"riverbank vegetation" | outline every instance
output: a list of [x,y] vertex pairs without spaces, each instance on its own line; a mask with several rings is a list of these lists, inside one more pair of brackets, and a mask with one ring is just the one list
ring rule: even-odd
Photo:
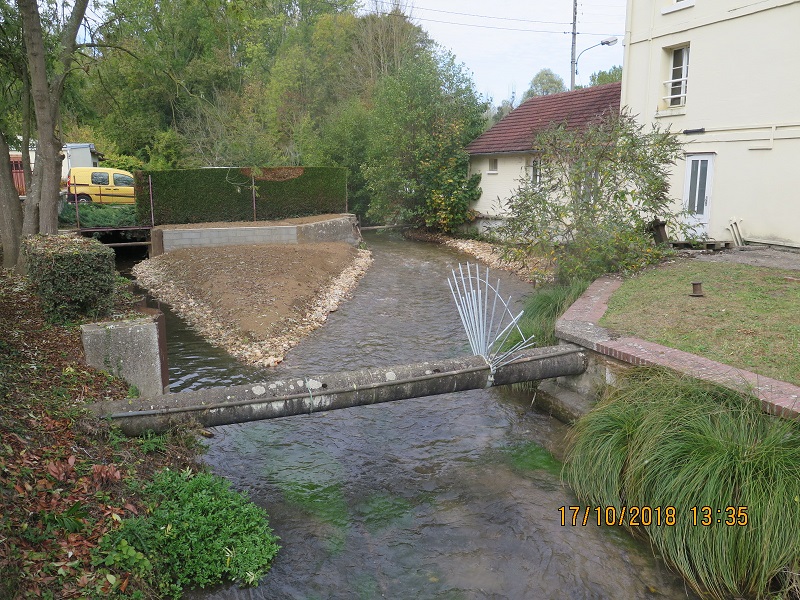
[[[613,513],[636,535],[646,535],[659,555],[680,572],[699,594],[714,597],[782,598],[797,597],[800,543],[800,426],[794,421],[763,414],[757,397],[663,371],[641,369],[605,395],[596,408],[575,425],[563,475],[584,505],[601,507],[599,519]],[[622,508],[627,506],[628,516],[622,519]]]
[[[656,222],[668,222],[674,236],[686,240],[692,233],[684,224],[683,211],[675,206],[669,195],[668,173],[681,154],[681,144],[673,134],[655,127],[646,130],[628,112],[617,113],[610,112],[580,129],[570,129],[563,125],[552,126],[540,132],[532,143],[537,152],[536,176],[522,181],[507,203],[508,217],[496,233],[505,244],[504,256],[523,261],[533,257],[541,280],[567,283],[576,279],[593,279],[606,273],[630,273],[658,262],[671,251],[667,244],[654,244],[652,229]],[[551,259],[542,264],[541,257]]]
[[[796,317],[800,302],[800,285],[797,281],[797,272],[727,263],[678,260],[625,280],[609,301],[609,309],[599,323],[617,332],[637,337],[781,380],[800,385],[800,323]],[[692,282],[702,282],[703,297],[691,297]]]
[[[57,326],[46,321],[39,301],[25,280],[0,271],[0,439],[0,597],[108,598],[124,592],[126,597],[147,598],[177,596],[182,588],[228,579],[253,584],[264,573],[277,549],[263,511],[232,492],[219,479],[200,473],[194,458],[200,449],[193,436],[178,432],[127,439],[105,422],[89,417],[84,407],[90,402],[124,398],[131,392],[126,383],[83,365],[80,332],[75,323]],[[128,306],[117,304],[113,312],[127,312]]]

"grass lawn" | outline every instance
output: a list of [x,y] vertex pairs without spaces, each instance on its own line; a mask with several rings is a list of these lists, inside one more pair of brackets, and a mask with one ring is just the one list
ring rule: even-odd
[[[798,272],[727,263],[707,262],[685,259],[664,265],[627,280],[614,294],[600,325],[619,332],[688,352],[766,376],[800,385],[800,282],[784,279],[788,277],[798,278]],[[701,282],[705,297],[691,297],[692,282]]]

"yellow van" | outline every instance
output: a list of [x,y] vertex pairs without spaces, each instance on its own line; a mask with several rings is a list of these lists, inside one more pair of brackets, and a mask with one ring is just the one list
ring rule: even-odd
[[134,192],[134,182],[132,174],[126,171],[112,168],[90,167],[74,167],[70,169],[67,182],[68,200],[74,202],[77,195],[78,202],[89,202],[109,204],[131,204],[135,203]]

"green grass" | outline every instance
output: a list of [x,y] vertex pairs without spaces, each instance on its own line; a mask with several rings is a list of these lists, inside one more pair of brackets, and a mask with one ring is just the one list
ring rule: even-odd
[[[798,277],[798,272],[725,263],[717,263],[683,260],[666,265],[625,281],[609,301],[609,309],[599,324],[615,331],[678,349],[770,377],[800,385],[800,320],[797,315],[800,304],[800,284],[784,277]],[[705,297],[691,297],[692,282],[701,282]]]
[[[631,528],[648,536],[655,550],[688,580],[695,590],[715,598],[738,597],[762,598],[795,585],[800,557],[800,424],[764,414],[756,397],[662,371],[639,370],[608,395],[574,429],[563,475],[581,501],[593,506],[621,506],[675,507],[674,523]],[[710,507],[710,525],[703,525],[703,507]],[[726,525],[728,507],[734,507],[733,525]]]
[[[527,336],[533,334],[537,346],[542,347],[555,345],[559,342],[555,336],[555,322],[563,313],[586,289],[590,282],[582,280],[576,280],[568,284],[552,284],[537,288],[533,294],[527,299],[524,310],[524,314],[520,321],[520,327]],[[519,341],[519,335],[512,335],[507,342],[508,347]]]

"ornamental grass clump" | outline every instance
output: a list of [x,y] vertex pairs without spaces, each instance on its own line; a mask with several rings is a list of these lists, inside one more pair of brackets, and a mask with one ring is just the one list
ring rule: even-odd
[[[800,424],[762,413],[759,401],[755,396],[661,371],[641,370],[626,380],[619,388],[609,392],[597,407],[576,425],[563,474],[582,502],[595,506],[614,506],[619,516],[623,507],[660,507],[662,522],[638,526],[625,523],[635,533],[646,533],[658,553],[685,577],[696,592],[716,598],[739,597],[762,598],[795,587],[800,547]],[[664,519],[668,507],[674,507],[674,519]]]

